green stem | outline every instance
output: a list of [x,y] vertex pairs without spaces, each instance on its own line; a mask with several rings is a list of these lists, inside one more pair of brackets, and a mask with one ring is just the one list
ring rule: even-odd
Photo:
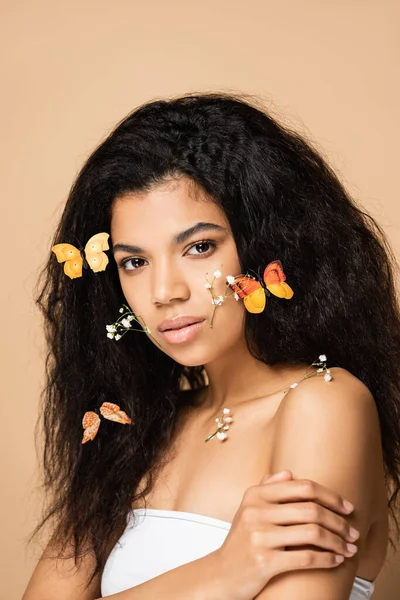
[[[121,329],[116,332],[122,337],[128,331],[132,331],[145,333],[156,343],[159,348],[163,348],[162,347],[152,334],[147,332],[147,327],[143,328],[143,325],[136,316],[126,304],[123,304],[122,307],[126,309],[126,312],[121,315],[114,324],[117,328],[122,328],[123,332],[120,334]],[[119,321],[126,318],[127,314],[132,315],[134,321],[141,325],[142,329],[127,328]],[[138,317],[141,318],[139,314]]]
[[218,305],[214,305],[214,309],[212,317],[210,324],[210,328],[212,328],[213,324],[213,320],[214,320],[215,313],[217,306]]

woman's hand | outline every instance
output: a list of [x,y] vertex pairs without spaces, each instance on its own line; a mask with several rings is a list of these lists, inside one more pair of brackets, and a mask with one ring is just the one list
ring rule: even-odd
[[[259,485],[251,486],[245,491],[242,502],[235,516],[230,530],[222,546],[217,550],[219,574],[226,575],[230,600],[251,600],[263,589],[271,578],[282,572],[302,569],[333,568],[355,553],[347,549],[346,545],[353,542],[358,536],[352,538],[350,534],[350,526],[340,514],[349,515],[354,508],[346,509],[340,496],[327,488],[310,480],[294,480],[291,471],[283,471],[272,476],[265,476]],[[307,546],[307,549],[295,549],[300,546]],[[335,561],[338,554],[341,558],[340,562]],[[318,547],[309,550],[309,545]]]

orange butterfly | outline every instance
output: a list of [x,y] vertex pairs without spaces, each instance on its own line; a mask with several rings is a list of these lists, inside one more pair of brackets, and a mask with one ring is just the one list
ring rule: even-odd
[[72,279],[77,278],[82,276],[82,267],[86,268],[90,267],[95,272],[104,271],[109,261],[108,257],[103,251],[109,249],[108,240],[110,234],[104,232],[93,235],[86,244],[83,255],[83,248],[79,249],[71,244],[65,243],[57,244],[51,248],[56,255],[58,262],[65,262],[64,269],[65,274]]
[[263,281],[260,282],[253,277],[245,275],[240,275],[235,278],[234,282],[229,285],[244,301],[244,304],[247,310],[252,313],[259,313],[264,310],[266,302],[266,295],[270,295],[267,290],[278,297],[288,299],[292,298],[294,292],[290,286],[285,283],[286,278],[280,261],[276,260],[269,263],[264,270]]
[[[84,430],[82,444],[94,439],[100,427],[101,420],[98,414],[92,411],[89,411],[84,414],[82,422]],[[121,411],[119,406],[113,403],[108,402],[104,402],[99,409],[102,416],[107,419],[122,424],[132,424],[132,419],[123,411]]]

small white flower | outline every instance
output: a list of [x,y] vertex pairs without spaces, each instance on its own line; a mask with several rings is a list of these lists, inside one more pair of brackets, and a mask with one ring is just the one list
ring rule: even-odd
[[126,328],[132,327],[131,326],[131,325],[130,321],[126,318],[124,319],[122,319],[121,324]]
[[229,275],[226,278],[227,282],[230,284],[234,283],[235,279],[233,276]]
[[223,414],[225,415],[230,413],[230,409],[228,408],[224,408],[223,410]]
[[240,300],[239,299],[239,296],[235,291],[233,295],[236,301]]
[[124,308],[122,306],[119,310],[120,313],[124,312]]
[[114,334],[110,332],[108,334],[107,332],[107,337],[111,339],[115,338],[114,337]]
[[116,334],[115,336],[115,340],[119,340],[121,337],[121,335],[120,334]]
[[128,321],[132,321],[134,318],[134,316],[132,315],[128,315],[127,317]]
[[325,354],[321,354],[319,357],[319,359],[321,362],[325,362],[327,359],[326,355]]
[[218,432],[216,435],[217,438],[221,440],[224,440],[227,436],[227,434],[223,432]]
[[213,274],[215,278],[217,278],[221,277],[222,274],[220,270],[215,270]]
[[326,381],[330,381],[332,378],[332,376],[328,373],[324,375],[324,380]]
[[106,325],[106,329],[107,331],[112,333],[116,332],[116,326],[113,324],[109,325]]
[[212,287],[210,283],[206,283],[205,286],[205,288],[210,289],[212,288],[210,287]]

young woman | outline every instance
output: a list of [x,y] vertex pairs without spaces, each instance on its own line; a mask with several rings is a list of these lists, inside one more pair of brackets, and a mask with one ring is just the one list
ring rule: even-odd
[[394,283],[395,258],[380,226],[351,199],[328,164],[300,135],[280,125],[249,97],[208,93],[146,103],[124,119],[90,156],[74,183],[52,246],[37,299],[46,319],[49,350],[43,412],[45,485],[50,503],[35,533],[46,523],[52,525],[52,535],[29,583],[23,600],[93,600],[105,595],[116,600],[174,599],[275,600],[358,600],[370,597],[387,551],[389,514],[394,517],[399,486],[400,434],[400,323]]

